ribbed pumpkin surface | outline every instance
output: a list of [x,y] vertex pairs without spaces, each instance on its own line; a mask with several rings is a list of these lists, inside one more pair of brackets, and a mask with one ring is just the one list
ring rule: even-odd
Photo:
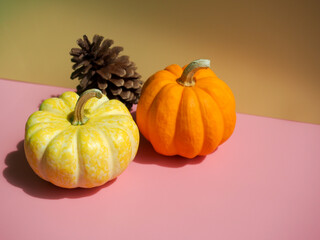
[[235,105],[234,97],[229,87],[221,80],[217,77],[211,69],[201,69],[196,72],[193,77],[195,81],[195,86],[183,86],[177,83],[177,79],[181,77],[183,70],[179,65],[170,65],[164,70],[157,72],[148,79],[144,85],[142,91],[136,114],[137,118],[137,123],[141,132],[151,143],[157,152],[164,155],[180,155],[185,157],[192,158],[198,155],[206,155],[212,152],[230,137],[234,129],[236,120]]
[[29,118],[26,124],[25,141],[25,151],[27,159],[34,172],[42,178],[56,185],[67,188],[83,187],[88,188],[98,186],[118,176],[125,169],[136,154],[139,142],[139,132],[137,127],[125,105],[116,100],[109,100],[104,96],[100,99],[95,98],[89,99],[85,106],[84,111],[89,120],[85,124],[75,126],[71,124],[71,119],[77,100],[79,97],[75,92],[66,92],[58,98],[51,98],[44,101],[40,106],[40,110],[32,114]]

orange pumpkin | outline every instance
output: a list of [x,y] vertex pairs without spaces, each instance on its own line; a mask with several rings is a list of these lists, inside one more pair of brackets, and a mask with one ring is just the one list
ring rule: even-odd
[[189,158],[192,158],[198,155],[206,155],[212,152],[230,137],[234,129],[236,121],[235,104],[235,100],[232,92],[225,82],[219,79],[210,68],[210,61],[201,59],[193,62],[183,69],[179,66],[175,64],[169,66],[151,76],[145,83],[142,90],[136,113],[136,118],[139,129],[145,138],[150,141],[156,152],[165,155],[178,155]]

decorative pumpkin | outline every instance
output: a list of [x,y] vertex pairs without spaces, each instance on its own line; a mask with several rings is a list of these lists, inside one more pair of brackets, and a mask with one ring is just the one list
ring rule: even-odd
[[139,131],[130,113],[123,103],[117,100],[110,100],[97,89],[90,89],[82,94],[80,97],[74,92],[65,92],[58,98],[51,98],[47,99],[41,104],[40,109],[31,115],[26,123],[24,147],[27,160],[34,172],[42,178],[58,186],[66,188],[73,188],[78,187],[89,188],[101,185],[121,174],[135,156],[138,148],[139,140]]
[[179,66],[174,64],[154,74],[145,82],[137,108],[136,114],[136,118],[139,129],[146,139],[150,141],[156,152],[165,155],[178,155],[189,158],[192,158],[198,155],[206,155],[212,152],[230,137],[235,127],[236,119],[234,96],[227,84],[220,80],[210,68],[210,61],[201,59],[193,62],[183,69]]

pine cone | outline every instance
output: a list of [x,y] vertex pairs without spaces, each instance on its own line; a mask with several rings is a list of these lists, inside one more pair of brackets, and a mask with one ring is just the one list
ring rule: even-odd
[[142,85],[141,76],[136,71],[136,67],[134,63],[129,61],[129,57],[125,55],[119,57],[119,54],[124,48],[117,46],[110,48],[114,41],[106,38],[103,42],[104,37],[95,34],[91,44],[88,38],[85,34],[82,39],[78,39],[77,43],[81,48],[72,48],[70,54],[72,57],[71,61],[75,63],[72,67],[74,71],[71,75],[71,79],[79,78],[80,83],[77,87],[77,93],[80,94],[86,90],[93,88],[98,88],[110,99],[117,99],[124,103],[130,111],[133,104],[137,104],[139,100]]

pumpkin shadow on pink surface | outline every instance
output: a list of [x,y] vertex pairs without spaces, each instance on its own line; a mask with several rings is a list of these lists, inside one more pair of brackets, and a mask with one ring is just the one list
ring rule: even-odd
[[[192,164],[198,164],[202,162],[206,157],[207,156],[198,156],[192,159],[185,158],[180,156],[165,156],[160,154],[156,152],[151,144],[140,132],[140,139],[139,148],[136,156],[134,160],[133,161],[140,164],[153,164],[165,167],[177,168]],[[136,106],[134,106],[132,111],[131,112],[133,118],[136,123]]]
[[25,143],[22,141],[20,141],[17,146],[17,151],[12,152],[7,155],[5,161],[7,167],[3,170],[3,175],[7,180],[11,184],[22,189],[26,193],[31,196],[39,198],[48,199],[76,198],[87,197],[96,193],[102,189],[107,187],[114,183],[116,179],[112,180],[100,187],[86,189],[84,188],[66,189],[58,187],[42,179],[35,174],[29,165],[25,156],[23,144]]
[[207,156],[198,156],[192,159],[185,158],[180,156],[165,156],[158,153],[154,150],[150,142],[147,141],[144,136],[140,133],[140,142],[138,151],[136,156],[134,160],[133,161],[140,164],[153,164],[158,165],[164,167],[177,168],[182,167],[188,165],[196,164],[200,164],[206,157]]

